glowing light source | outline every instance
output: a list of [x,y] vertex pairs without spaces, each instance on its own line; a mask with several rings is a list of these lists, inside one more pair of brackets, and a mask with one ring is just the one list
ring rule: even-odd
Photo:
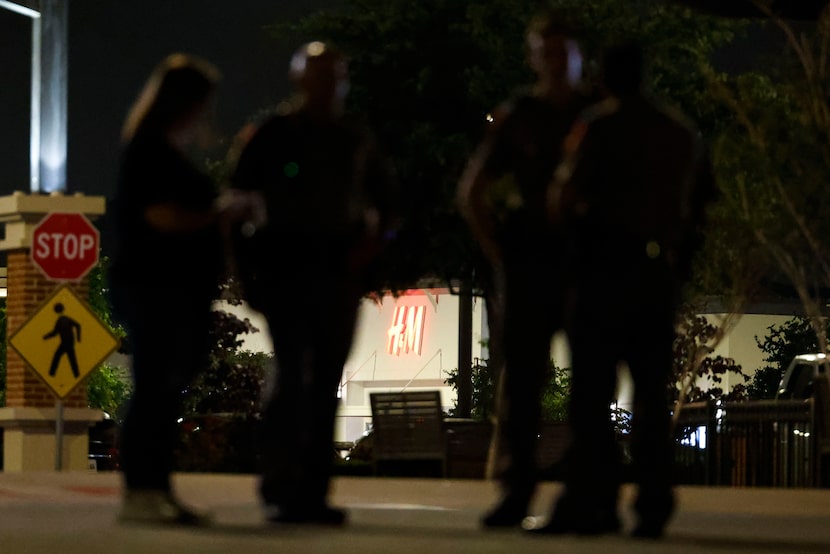
[[39,18],[41,13],[29,7],[6,0],[0,0],[0,8],[4,8],[10,11],[32,18]]
[[421,354],[425,316],[425,306],[396,306],[393,316],[392,326],[387,330],[387,353],[394,355],[399,355],[407,353]]
[[7,0],[0,0],[0,7],[28,17],[32,20],[31,101],[30,159],[30,187],[32,192],[45,192],[64,191],[66,187],[67,87],[67,48],[68,0],[40,0],[39,11],[25,5]]

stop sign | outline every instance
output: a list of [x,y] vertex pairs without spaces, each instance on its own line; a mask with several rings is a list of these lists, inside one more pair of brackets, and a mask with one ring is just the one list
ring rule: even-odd
[[77,281],[83,278],[98,261],[99,251],[99,232],[82,213],[50,213],[42,219],[34,229],[31,256],[33,262],[50,280],[65,281]]

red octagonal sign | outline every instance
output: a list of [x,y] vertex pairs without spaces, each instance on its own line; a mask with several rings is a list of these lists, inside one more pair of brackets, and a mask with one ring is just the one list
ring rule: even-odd
[[34,265],[38,266],[47,278],[58,281],[77,281],[83,278],[98,261],[99,251],[99,232],[82,213],[50,213],[40,221],[33,231],[33,238],[31,256]]

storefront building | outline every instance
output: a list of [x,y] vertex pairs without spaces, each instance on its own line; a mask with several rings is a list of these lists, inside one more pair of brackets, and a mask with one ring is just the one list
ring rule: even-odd
[[[455,406],[455,391],[445,383],[449,372],[458,368],[459,332],[459,297],[446,288],[408,290],[398,295],[386,295],[381,298],[367,298],[362,301],[352,350],[343,371],[339,392],[342,402],[338,414],[335,435],[335,441],[352,441],[360,437],[371,425],[370,393],[374,392],[440,390],[444,410],[448,411]],[[748,375],[764,365],[764,355],[757,345],[756,338],[763,339],[771,325],[780,325],[792,318],[798,311],[790,305],[764,308],[767,313],[745,313],[712,353],[734,359]],[[488,338],[487,317],[483,299],[473,298],[472,359],[488,359],[488,351],[481,343]],[[224,304],[220,308],[250,319],[261,332],[245,337],[243,348],[256,351],[272,351],[265,321],[258,313]],[[550,355],[558,367],[571,367],[566,337],[562,333],[555,335]],[[617,405],[631,411],[631,381],[622,367],[618,388]],[[744,381],[727,375],[721,386],[728,390]],[[705,316],[717,326],[724,316],[715,312]],[[596,347],[601,348],[601,336]]]

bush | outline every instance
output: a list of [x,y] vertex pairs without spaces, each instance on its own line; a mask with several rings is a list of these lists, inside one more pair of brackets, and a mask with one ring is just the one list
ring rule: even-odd
[[758,369],[752,378],[747,388],[749,397],[753,399],[768,399],[775,398],[783,374],[795,355],[818,352],[818,343],[816,335],[808,319],[803,317],[796,317],[780,325],[772,325],[767,328],[769,334],[761,341],[756,335],[755,339],[758,346],[766,355],[764,359],[766,365]]

